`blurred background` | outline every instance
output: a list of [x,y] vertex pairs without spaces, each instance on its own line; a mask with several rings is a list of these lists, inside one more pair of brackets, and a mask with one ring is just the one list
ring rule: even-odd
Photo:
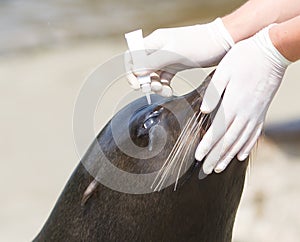
[[[124,33],[141,28],[148,34],[157,28],[202,23],[226,14],[242,4],[243,0],[154,0],[150,1],[138,0],[53,0],[35,1],[1,0],[0,5],[0,123],[0,159],[2,168],[0,170],[0,241],[29,241],[33,239],[45,222],[71,173],[79,161],[74,145],[72,129],[72,113],[77,96],[86,77],[97,65],[126,50],[126,44],[123,37]],[[233,241],[300,241],[300,213],[298,205],[300,204],[300,147],[297,133],[292,131],[293,140],[286,134],[284,139],[275,135],[261,139],[254,155],[247,177],[244,193],[235,224]],[[296,124],[300,118],[298,93],[300,89],[300,64],[296,63],[289,67],[282,85],[269,111],[266,125],[271,135],[279,128],[272,124],[283,123],[286,130]]]

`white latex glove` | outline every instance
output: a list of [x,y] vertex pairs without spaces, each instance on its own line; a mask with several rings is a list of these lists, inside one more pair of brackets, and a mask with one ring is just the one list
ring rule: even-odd
[[239,160],[245,160],[260,135],[268,108],[281,82],[286,69],[290,62],[284,57],[279,52],[272,43],[269,36],[269,26],[250,38],[236,44],[221,61],[206,91],[201,108],[201,112],[209,113],[216,107],[224,90],[223,99],[211,126],[198,146],[195,154],[195,158],[200,161],[207,155],[203,165],[203,173],[210,174],[214,169],[216,173],[223,171],[230,162],[236,155]]
[[151,86],[153,91],[164,96],[164,92],[162,90],[163,85],[169,85],[171,80],[178,71],[192,68],[205,67],[210,67],[218,64],[223,57],[234,44],[233,40],[229,33],[226,29],[221,19],[219,18],[210,23],[184,27],[159,29],[155,31],[148,36],[144,38],[144,43],[146,51],[148,55],[146,63],[149,65],[144,72],[136,72],[133,74],[129,70],[135,70],[129,59],[125,60],[127,63],[128,78],[130,85],[135,89],[139,89],[139,84],[135,76],[142,75],[153,72],[157,73],[159,78],[154,80]]

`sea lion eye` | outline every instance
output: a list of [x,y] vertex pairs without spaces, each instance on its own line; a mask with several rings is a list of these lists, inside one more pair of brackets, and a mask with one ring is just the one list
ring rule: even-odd
[[160,122],[159,118],[158,120],[159,116],[163,110],[163,108],[161,107],[157,110],[155,110],[148,115],[147,116],[143,123],[143,127],[146,129],[148,129]]
[[147,119],[146,119],[143,124],[143,127],[146,129],[148,129],[153,126],[154,123],[156,123],[155,120],[156,119],[152,117]]

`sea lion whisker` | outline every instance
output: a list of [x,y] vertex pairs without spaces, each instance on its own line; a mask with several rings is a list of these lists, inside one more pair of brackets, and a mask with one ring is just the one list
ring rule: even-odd
[[[181,158],[180,166],[178,170],[177,176],[176,179],[174,187],[174,191],[176,191],[177,186],[180,174],[181,169],[184,162],[183,158],[182,160]],[[186,155],[186,152],[185,153]]]
[[[188,129],[188,128],[190,124],[193,120],[193,117],[195,116],[193,116],[189,118],[187,123],[180,134],[175,143],[172,149],[172,150],[174,149],[176,149],[180,143],[181,140],[184,135]],[[170,159],[173,154],[172,151],[171,151],[169,155],[166,160],[166,161],[171,160]],[[168,163],[166,162],[165,162],[163,166],[160,168],[165,168],[163,167]],[[163,169],[159,169],[161,170]]]
[[[190,134],[191,126],[191,124],[193,128],[194,122],[197,118],[196,114],[194,114],[188,121],[185,126],[178,138],[175,144],[170,153],[171,155],[168,160],[167,159],[168,164],[164,170],[163,174],[161,178],[156,187],[156,191],[157,189],[161,190],[162,187],[167,178],[171,176],[173,173],[178,164],[179,158],[178,160],[178,155],[185,146],[182,144],[185,144]],[[170,170],[171,168],[171,172],[169,172]]]
[[[173,150],[174,154],[173,159],[170,161],[169,166],[170,167],[172,171],[171,174],[170,174],[167,168],[166,173],[166,175],[168,175],[167,173],[169,173],[169,176],[173,175],[174,171],[174,170],[178,170],[177,179],[176,177],[175,191],[176,189],[176,188],[178,180],[178,173],[180,176],[180,172],[182,167],[184,157],[184,155],[185,157],[189,147],[187,140],[188,141],[192,133],[191,131],[194,129],[194,124],[192,121],[190,126],[188,124],[186,132],[182,133],[184,136],[185,137],[180,140],[180,144],[176,150],[176,148]],[[163,185],[164,181],[161,181],[161,185]],[[196,120],[195,116],[193,120]]]
[[[191,143],[190,141],[190,145],[188,145],[188,148],[184,155],[182,159],[183,161],[187,161],[186,157],[188,153],[189,154],[191,152],[192,148],[196,141],[198,133],[201,129],[201,124],[199,127],[198,125],[194,136],[193,137]],[[186,171],[187,170],[187,166],[188,162],[185,162],[185,166],[184,170]]]
[[[174,190],[176,189],[183,164],[187,155],[190,151],[192,147],[190,146],[191,142],[188,140],[192,140],[194,143],[198,133],[201,129],[202,125],[205,120],[204,115],[200,112],[193,114],[192,119],[189,119],[177,140],[166,161],[167,165],[163,167],[164,170],[156,187],[155,186],[155,191],[160,190],[167,179],[172,175],[173,175],[174,171],[178,169]],[[157,176],[153,185],[157,181]],[[186,165],[184,170],[186,172]],[[185,161],[185,166],[187,163]],[[193,137],[192,139],[189,137]]]
[[[184,171],[186,171],[186,167],[188,159],[186,159],[187,153],[188,155],[196,139],[198,132],[201,128],[202,123],[204,115],[203,116],[201,112],[199,112],[195,121],[188,135],[187,134],[187,139],[190,140],[189,137],[192,136],[192,138],[191,142],[186,142],[184,143],[186,148],[180,160],[181,160],[181,163],[178,171],[174,188],[174,190],[175,192],[178,184],[178,182],[179,178],[183,163],[185,163],[185,167]],[[199,117],[201,117],[199,121],[198,123],[197,121]],[[195,135],[192,134],[195,133]]]
[[174,191],[175,191],[178,185],[178,181],[182,170],[183,163],[185,163],[184,171],[186,171],[186,167],[189,159],[186,159],[187,155],[191,152],[193,145],[196,141],[198,135],[202,129],[204,124],[208,117],[209,116],[199,112],[193,115],[192,119],[189,120],[182,131],[175,145],[171,151],[171,155],[173,152],[173,155],[168,157],[167,166],[166,166],[162,175],[155,189],[157,191],[161,190],[166,180],[171,176],[172,176],[175,170],[178,170],[175,182]]
[[[188,129],[189,126],[192,122],[195,115],[193,115],[193,116],[189,118],[181,133],[177,139],[171,151],[163,165],[160,169],[156,177],[154,181],[151,186],[152,189],[154,185],[160,176],[162,178],[166,169],[168,166],[169,161],[173,159],[173,157],[175,154],[176,153],[172,152],[173,150],[177,149],[178,145],[179,145],[182,138]],[[159,181],[157,185],[159,185],[160,182]],[[155,188],[154,190],[156,190]]]
[[[172,175],[176,166],[177,163],[171,162],[173,160],[174,162],[174,158],[180,150],[181,148],[179,147],[176,152],[172,152],[172,156],[171,159],[168,160],[168,164],[167,165],[164,169],[162,174],[157,184],[156,189],[156,190],[158,189],[160,190],[162,186],[165,182],[170,176],[170,174]],[[176,162],[176,159],[175,160]]]

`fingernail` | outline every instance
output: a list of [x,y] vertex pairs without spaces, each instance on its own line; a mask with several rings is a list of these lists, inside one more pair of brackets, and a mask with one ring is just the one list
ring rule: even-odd
[[207,175],[211,174],[213,169],[207,169],[203,168],[203,172],[206,176]]
[[171,87],[167,85],[162,85],[162,89],[158,94],[165,97],[171,97],[173,95],[173,91]]
[[199,161],[201,161],[202,160],[204,156],[203,153],[196,150],[195,155],[195,159]]
[[244,161],[248,156],[250,154],[243,154],[240,156],[238,156],[238,158],[240,161]]
[[201,112],[204,113],[209,113],[210,111],[208,106],[204,103],[203,102],[200,108]]
[[150,74],[151,79],[153,79],[157,81],[161,80],[160,79],[159,75],[157,73],[153,72],[151,73]]
[[162,90],[162,84],[158,81],[151,81],[151,90],[155,92],[158,92]]
[[205,160],[202,167],[204,174],[208,175],[212,173],[214,169],[215,165],[213,165],[217,162],[212,162],[209,160]]
[[201,168],[198,175],[198,179],[201,180],[207,177],[207,174],[205,174],[202,167]]
[[202,140],[197,147],[197,148],[195,152],[195,159],[199,161],[202,161],[205,156],[208,153],[206,152],[205,154],[206,149],[205,144],[203,144]]
[[226,167],[226,166],[222,161],[221,164],[220,162],[214,170],[216,173],[221,173]]
[[166,85],[170,85],[170,81],[165,79],[161,79],[161,83]]

